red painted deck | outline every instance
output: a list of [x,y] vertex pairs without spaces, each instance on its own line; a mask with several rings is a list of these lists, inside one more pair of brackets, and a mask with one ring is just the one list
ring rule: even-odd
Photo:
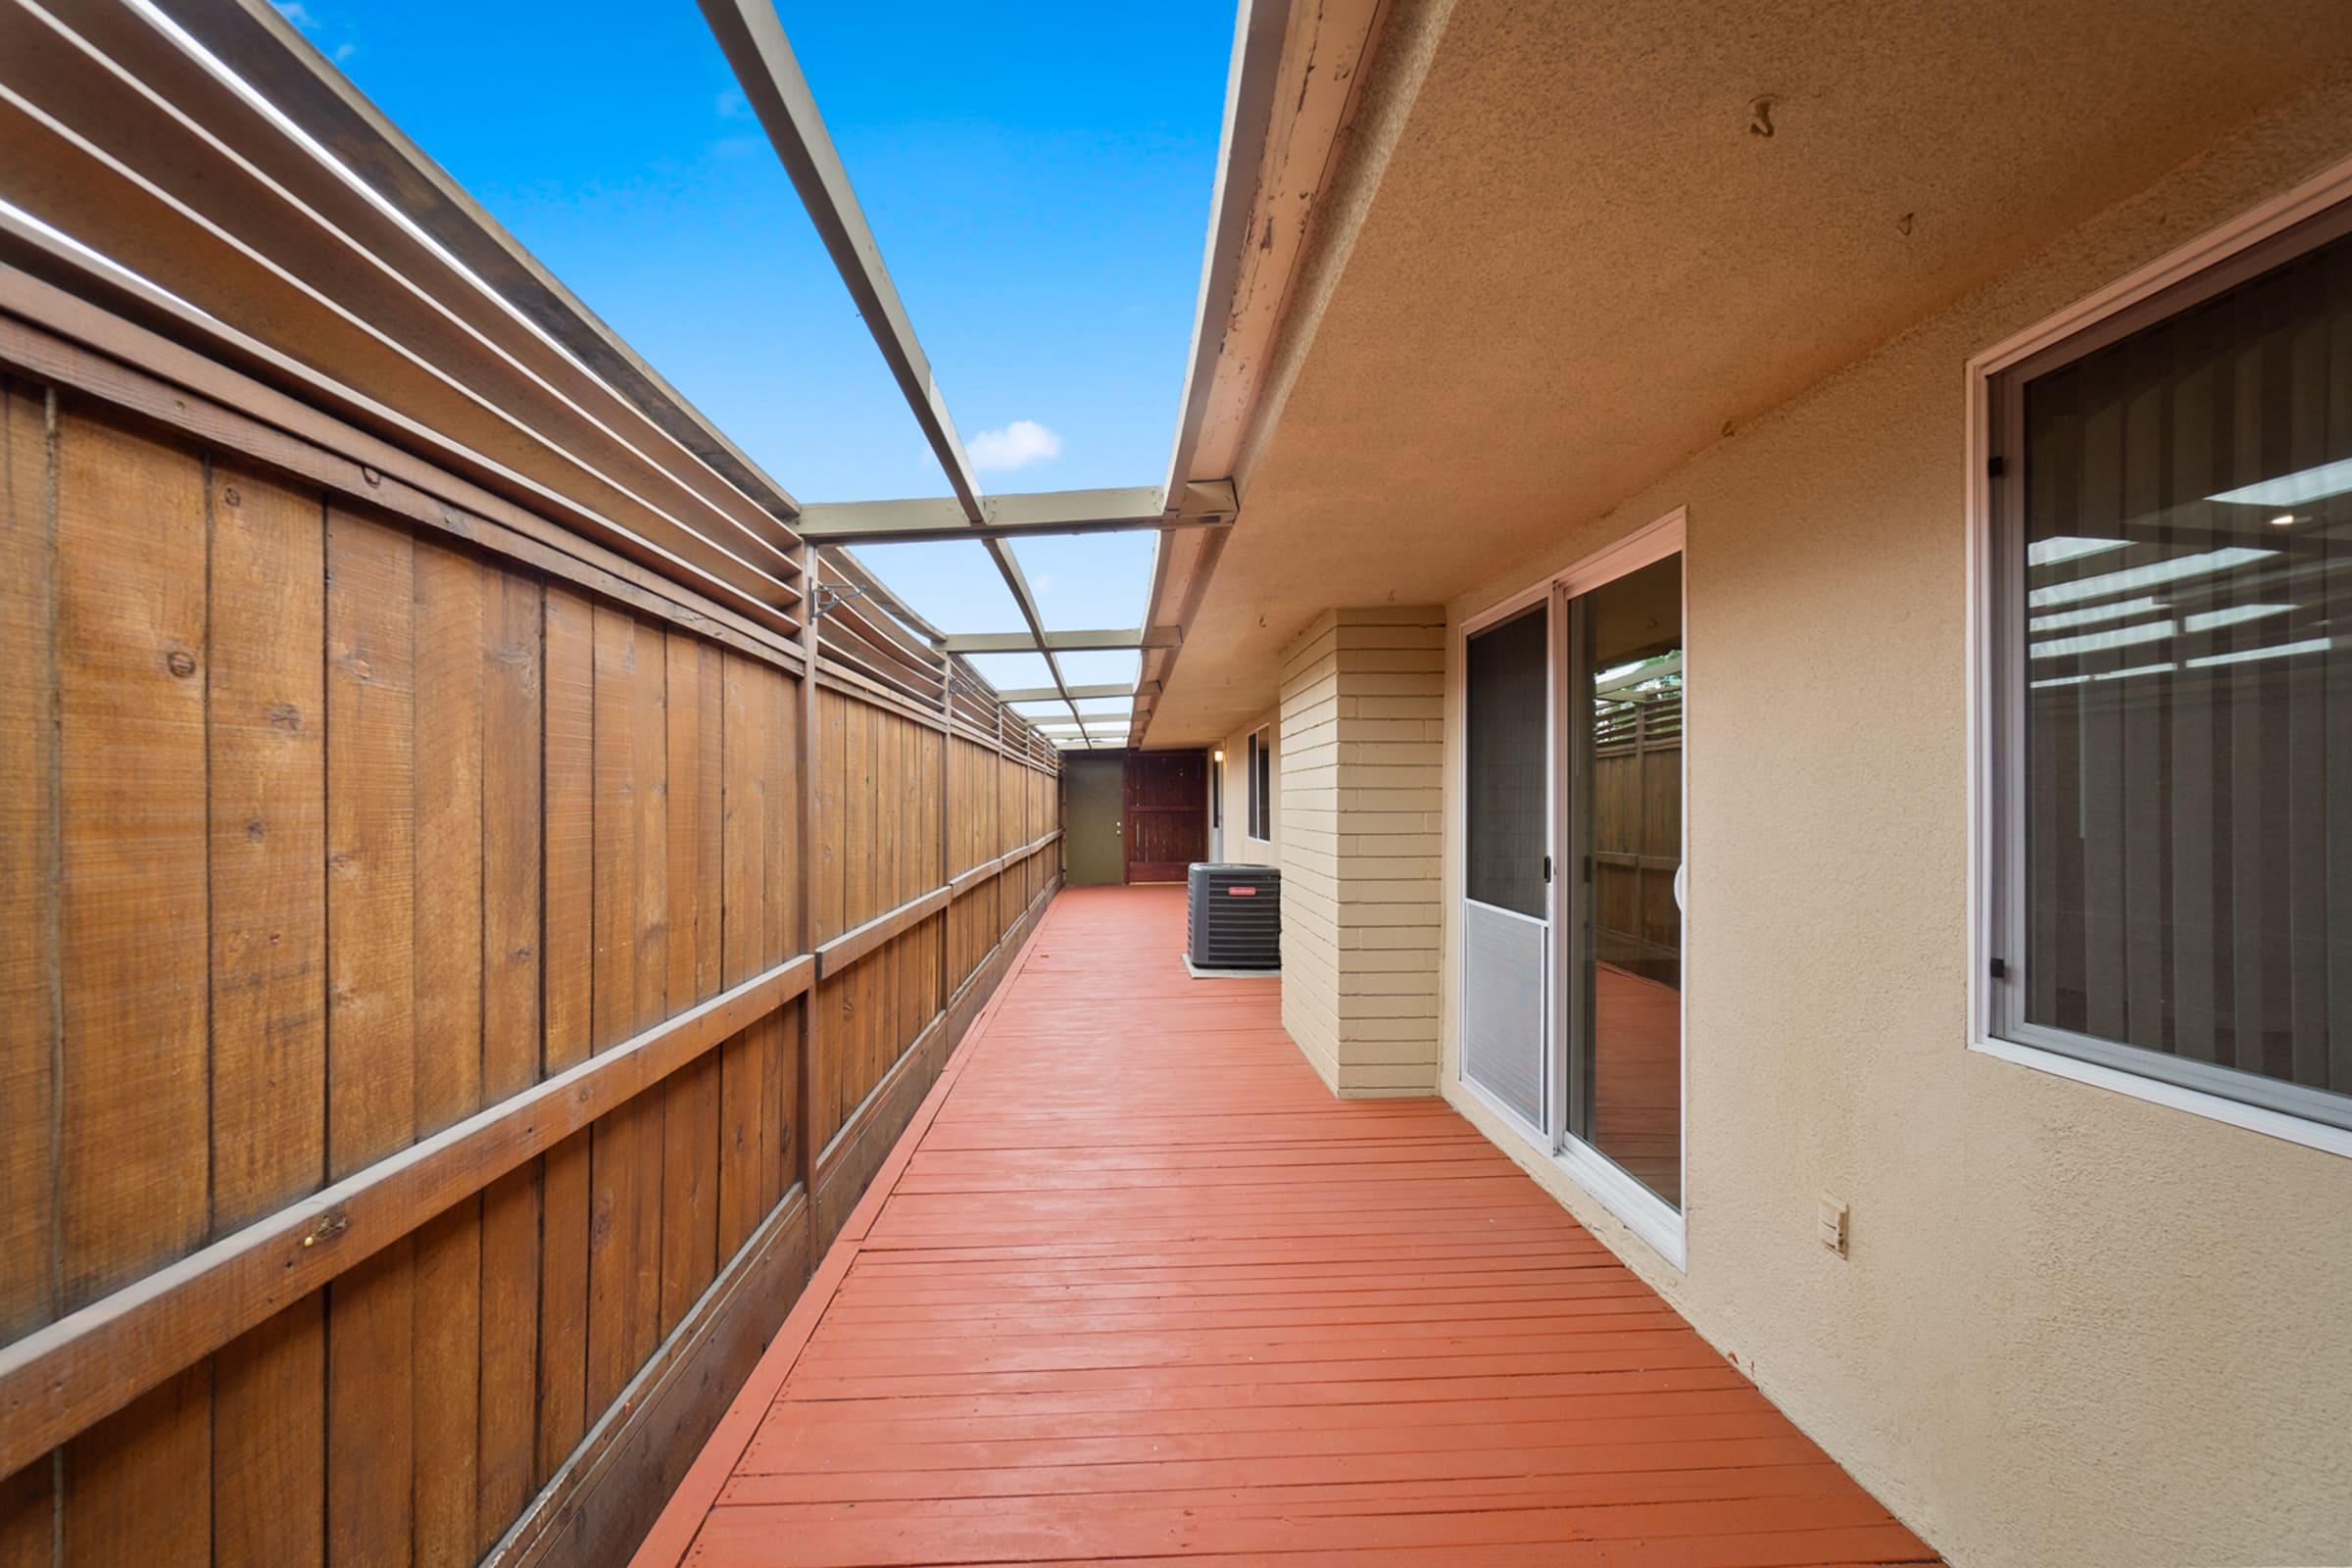
[[1335,1102],[1280,1028],[1275,982],[1189,980],[1182,967],[1181,889],[1064,891],[649,1540],[636,1566],[1133,1562],[1419,1565],[1680,1565],[1714,1568],[1933,1561],[1933,1553],[1794,1428],[1663,1302],[1442,1102]]

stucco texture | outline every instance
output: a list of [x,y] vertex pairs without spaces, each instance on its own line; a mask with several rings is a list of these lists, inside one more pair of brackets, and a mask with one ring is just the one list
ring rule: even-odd
[[[2352,1550],[2352,1161],[1967,1051],[1964,363],[1975,354],[2352,153],[2352,92],[2339,80],[2260,121],[1597,516],[1552,526],[1548,540],[1448,605],[1454,622],[1681,505],[1689,510],[1688,1272],[1673,1270],[1541,1157],[1518,1156],[1869,1487],[1957,1564],[2347,1563]],[[1817,1195],[1851,1202],[1850,1255],[1839,1258],[1814,1239]],[[1458,952],[1458,824],[1449,822],[1446,952]],[[1459,1045],[1447,1026],[1447,1094],[1508,1148],[1515,1141],[1450,1084]],[[1447,714],[1448,777],[1460,742],[1456,710]],[[1449,962],[1443,1018],[1458,1012]]]

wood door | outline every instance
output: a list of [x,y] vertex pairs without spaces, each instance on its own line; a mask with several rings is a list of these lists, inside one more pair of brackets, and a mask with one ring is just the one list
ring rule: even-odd
[[1202,752],[1127,754],[1124,792],[1126,878],[1129,883],[1184,881],[1190,865],[1207,856],[1207,761]]

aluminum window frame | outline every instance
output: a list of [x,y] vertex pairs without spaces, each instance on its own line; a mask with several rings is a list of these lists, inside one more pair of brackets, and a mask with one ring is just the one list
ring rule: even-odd
[[2173,316],[2352,230],[2352,160],[2348,160],[1970,359],[1967,366],[1966,497],[1967,689],[1969,762],[1968,1050],[2308,1148],[2352,1156],[2352,1099],[2322,1090],[2025,1020],[2028,981],[2025,802],[2027,623],[2022,495],[2026,466],[2016,445],[2026,382]]
[[1272,748],[1268,739],[1272,725],[1259,725],[1249,733],[1246,745],[1246,802],[1245,840],[1250,843],[1271,845]]

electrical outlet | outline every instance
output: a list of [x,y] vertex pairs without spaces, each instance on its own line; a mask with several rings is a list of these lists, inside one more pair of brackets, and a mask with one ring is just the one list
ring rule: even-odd
[[1817,1235],[1822,1245],[1842,1257],[1847,1253],[1848,1206],[1844,1201],[1825,1193],[1820,1195],[1817,1218]]

